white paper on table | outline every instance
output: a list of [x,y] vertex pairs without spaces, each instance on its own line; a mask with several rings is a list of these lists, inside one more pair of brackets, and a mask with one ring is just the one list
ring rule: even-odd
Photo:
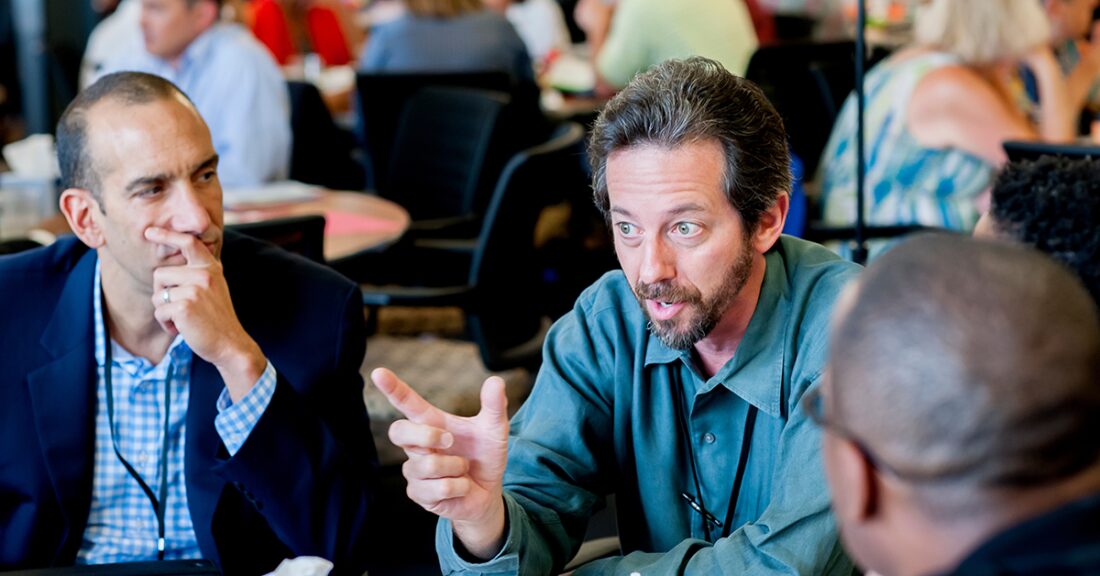
[[35,134],[18,141],[10,143],[3,147],[2,153],[5,161],[13,173],[20,177],[52,180],[60,175],[53,136],[46,134]]
[[323,558],[310,556],[305,556],[283,560],[274,572],[269,573],[264,576],[328,576],[333,567],[333,563]]

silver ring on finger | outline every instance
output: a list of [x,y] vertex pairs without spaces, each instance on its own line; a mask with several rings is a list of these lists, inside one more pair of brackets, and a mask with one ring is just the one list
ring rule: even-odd
[[166,304],[170,302],[171,301],[170,296],[169,289],[166,288],[162,290],[161,297],[162,302]]

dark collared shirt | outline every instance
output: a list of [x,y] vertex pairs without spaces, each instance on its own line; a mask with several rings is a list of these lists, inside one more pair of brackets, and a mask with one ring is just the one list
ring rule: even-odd
[[[819,380],[825,360],[829,315],[841,289],[859,269],[819,246],[784,236],[766,256],[766,270],[757,307],[734,357],[711,378],[705,378],[692,366],[691,353],[668,348],[647,330],[647,320],[621,271],[609,273],[581,295],[573,311],[554,325],[544,351],[544,363],[531,396],[513,420],[504,488],[509,520],[507,542],[498,556],[485,564],[468,564],[454,550],[450,522],[442,521],[436,534],[444,574],[465,572],[547,574],[568,560],[582,540],[588,518],[607,494],[616,493],[620,542],[628,556],[590,564],[587,568],[603,573],[788,574],[849,574],[852,566],[839,545],[819,452],[820,432],[799,406],[799,397]],[[710,545],[700,515],[691,510],[680,493],[696,493],[686,446],[677,424],[676,375],[685,390],[687,416],[706,509],[724,521],[732,508],[732,534]],[[757,409],[739,498],[730,503],[750,406]]]

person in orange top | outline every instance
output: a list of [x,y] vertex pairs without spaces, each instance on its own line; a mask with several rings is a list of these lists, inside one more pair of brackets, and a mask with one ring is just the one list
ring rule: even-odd
[[246,19],[255,36],[268,47],[279,64],[284,66],[295,62],[301,53],[317,53],[325,66],[347,65],[352,62],[353,56],[362,36],[355,27],[342,4],[335,0],[253,0],[248,7]]

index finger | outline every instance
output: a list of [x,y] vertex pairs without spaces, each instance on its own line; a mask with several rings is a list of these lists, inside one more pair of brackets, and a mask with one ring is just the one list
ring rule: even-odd
[[200,238],[193,235],[174,231],[159,227],[151,226],[145,230],[145,238],[156,243],[171,246],[179,249],[189,265],[204,265],[213,262],[213,255]]
[[426,422],[433,419],[432,417],[442,412],[427,401],[391,371],[385,368],[377,368],[371,372],[371,379],[378,390],[382,392],[391,405],[411,421],[418,423]]

